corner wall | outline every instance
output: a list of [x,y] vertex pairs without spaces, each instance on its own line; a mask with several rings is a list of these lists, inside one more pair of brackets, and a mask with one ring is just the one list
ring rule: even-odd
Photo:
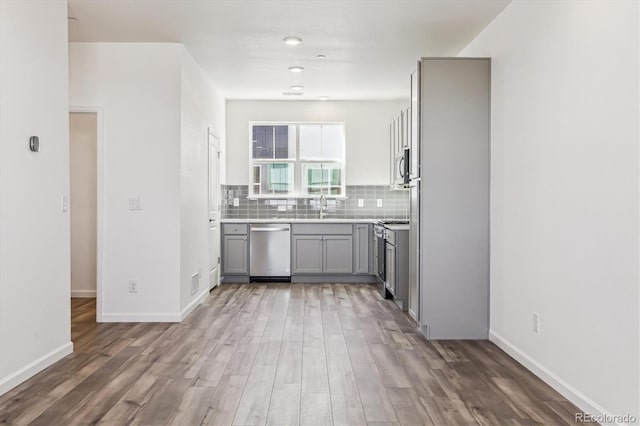
[[[491,331],[492,340],[586,411],[593,414],[633,415],[639,419],[639,142],[639,3],[634,1],[520,1],[511,3],[459,56],[492,56]],[[532,331],[532,313],[539,313],[540,330],[537,334]]]
[[[62,211],[62,196],[69,193],[69,164],[67,2],[33,1],[0,1],[0,395],[7,391],[71,352],[73,347],[70,340],[69,213]],[[34,135],[40,136],[41,150],[37,154],[29,150],[29,138]]]
[[[210,128],[220,141],[220,149],[224,154],[225,128],[225,102],[223,97],[215,90],[206,76],[188,52],[183,49],[182,58],[181,150],[180,183],[180,200],[181,246],[180,257],[181,269],[180,276],[181,288],[180,292],[181,310],[183,317],[193,310],[199,301],[208,295],[209,272],[208,241],[208,129]],[[200,286],[197,294],[191,295],[191,276],[200,271]]]
[[[103,322],[180,321],[180,191],[181,89],[182,45],[166,43],[70,43],[70,98],[72,107],[100,107],[103,112],[103,236],[102,243],[103,263],[102,292]],[[129,210],[129,198],[140,196],[142,210]],[[137,293],[129,293],[129,279],[139,280]]]

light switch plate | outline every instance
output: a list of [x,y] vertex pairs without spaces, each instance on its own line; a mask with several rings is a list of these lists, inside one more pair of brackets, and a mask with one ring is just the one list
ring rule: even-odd
[[364,200],[362,199],[358,199],[357,205],[359,206],[357,207],[364,207]]
[[136,196],[132,197],[129,197],[128,201],[129,205],[129,210],[131,211],[142,210],[141,204],[141,200],[140,196]]
[[61,200],[61,211],[63,212],[67,212],[68,210],[68,198],[66,194],[63,194]]
[[377,199],[376,202],[377,207],[382,207],[383,205],[383,200],[381,199]]
[[233,205],[234,207],[238,207],[239,205],[239,198],[233,198]]

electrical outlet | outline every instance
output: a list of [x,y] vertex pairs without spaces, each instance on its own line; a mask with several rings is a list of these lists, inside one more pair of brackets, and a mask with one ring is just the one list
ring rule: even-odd
[[233,198],[233,206],[235,207],[239,207],[239,198]]
[[358,199],[357,203],[358,207],[364,207],[364,200],[362,199]]
[[68,210],[68,198],[66,194],[64,194],[62,195],[61,204],[61,211],[63,212],[67,212]]
[[287,206],[283,205],[279,205],[277,211],[280,212],[286,212],[287,208]]
[[130,211],[142,210],[141,204],[141,200],[140,196],[136,196],[132,197],[129,197],[128,202]]
[[192,275],[191,288],[191,295],[193,295],[197,293],[199,289],[200,279],[200,272],[195,273],[197,274]]
[[138,280],[134,279],[130,279],[129,282],[129,292],[132,293],[137,293],[138,291]]
[[377,207],[382,207],[383,205],[383,200],[381,199],[377,199],[376,202]]
[[540,332],[539,331],[539,317],[538,313],[533,313],[533,331],[536,333]]

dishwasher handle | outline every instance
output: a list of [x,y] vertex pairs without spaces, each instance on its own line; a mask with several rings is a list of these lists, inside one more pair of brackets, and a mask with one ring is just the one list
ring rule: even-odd
[[285,227],[279,227],[259,228],[253,228],[253,227],[249,230],[252,232],[270,232],[285,231],[289,231],[290,229],[291,228]]

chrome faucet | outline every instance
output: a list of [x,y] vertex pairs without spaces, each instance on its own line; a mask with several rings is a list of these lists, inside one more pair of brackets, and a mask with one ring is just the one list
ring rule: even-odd
[[326,197],[324,193],[322,193],[320,197],[320,209],[319,213],[320,215],[320,219],[324,219],[326,217],[327,213],[326,209],[327,205],[327,202]]

